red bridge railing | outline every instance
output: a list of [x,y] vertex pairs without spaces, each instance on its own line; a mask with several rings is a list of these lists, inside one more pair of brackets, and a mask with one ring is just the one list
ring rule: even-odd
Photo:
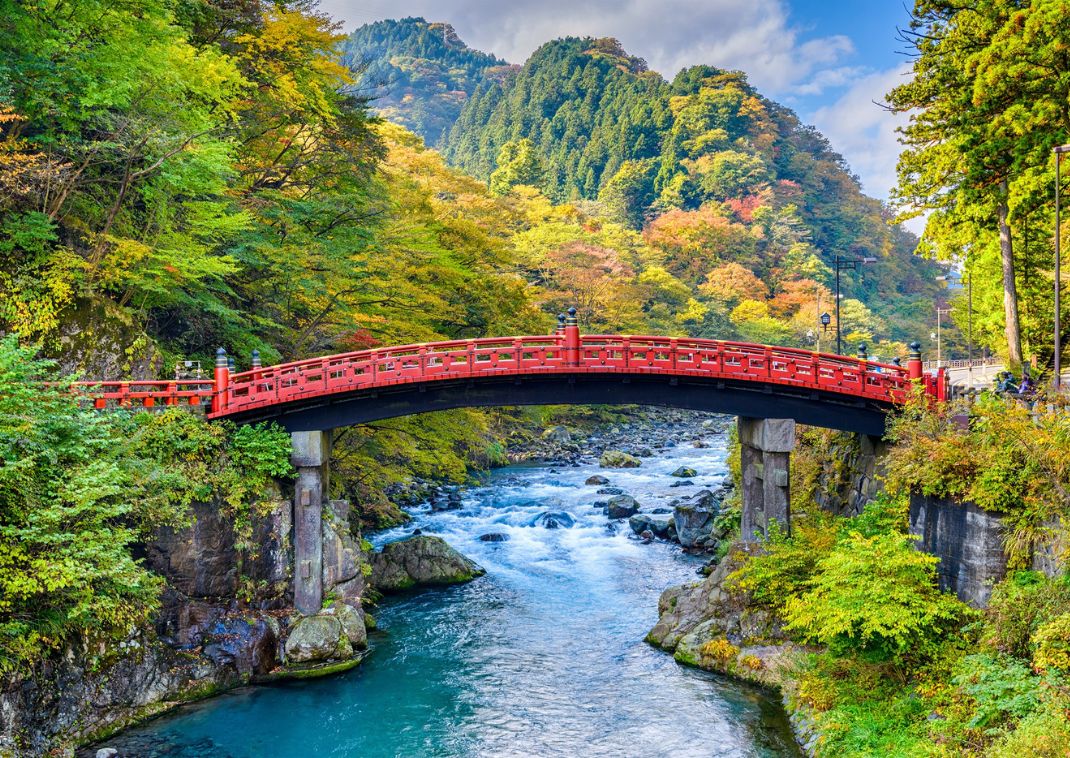
[[935,375],[922,375],[920,356],[913,350],[907,368],[855,358],[794,349],[716,340],[648,336],[580,335],[573,318],[553,335],[461,340],[366,350],[265,367],[256,365],[250,370],[232,374],[221,348],[214,381],[80,383],[80,387],[98,407],[119,406],[197,405],[211,403],[210,418],[220,418],[325,396],[400,385],[463,379],[550,374],[646,374],[748,381],[821,391],[891,404],[904,402],[913,378],[919,380],[929,395],[946,400],[946,382],[942,371]]
[[138,407],[145,408],[179,406],[209,407],[215,394],[215,382],[211,380],[170,380],[150,381],[122,381],[78,382],[73,385],[76,390],[90,398],[94,407],[100,409],[111,407]]

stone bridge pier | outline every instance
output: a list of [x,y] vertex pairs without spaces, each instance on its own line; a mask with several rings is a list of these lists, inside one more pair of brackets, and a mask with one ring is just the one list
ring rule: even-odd
[[768,536],[769,523],[779,521],[781,532],[790,533],[790,456],[795,444],[795,422],[791,419],[757,419],[740,416],[738,420],[738,435],[741,447],[742,497],[741,534],[745,540],[762,539]]
[[297,471],[293,520],[294,528],[294,607],[302,614],[311,615],[321,610],[323,595],[323,547],[322,540],[323,506],[328,495],[331,437],[329,431],[303,431],[292,433],[292,462]]

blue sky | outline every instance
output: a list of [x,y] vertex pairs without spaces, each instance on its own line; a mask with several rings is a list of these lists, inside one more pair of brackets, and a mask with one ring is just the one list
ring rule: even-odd
[[902,0],[586,0],[321,0],[321,8],[343,24],[346,31],[373,20],[413,16],[451,23],[465,43],[520,64],[541,43],[564,35],[618,37],[629,52],[645,58],[652,68],[671,78],[681,67],[702,63],[743,70],[764,94],[795,109],[805,122],[815,124],[847,159],[868,194],[884,199],[895,180],[897,119],[874,104],[907,74],[909,64],[895,30],[910,20]]

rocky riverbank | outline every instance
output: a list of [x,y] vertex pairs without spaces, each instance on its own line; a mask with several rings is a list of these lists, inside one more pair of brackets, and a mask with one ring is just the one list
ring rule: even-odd
[[[145,560],[167,582],[153,627],[135,630],[117,645],[87,640],[45,661],[29,676],[12,677],[0,683],[0,756],[71,755],[76,745],[98,743],[116,732],[182,704],[248,684],[332,674],[357,666],[368,650],[368,630],[375,622],[363,609],[370,593],[467,581],[483,571],[436,537],[403,541],[377,553],[352,530],[346,501],[332,501],[325,510],[323,529],[323,578],[326,600],[322,612],[303,617],[290,607],[292,593],[291,502],[277,494],[253,525],[253,551],[239,549],[240,539],[215,503],[196,503],[191,527],[165,530],[144,546]],[[95,755],[95,748],[82,753]]]
[[703,581],[667,588],[658,601],[659,620],[646,636],[648,642],[672,654],[678,662],[770,688],[779,692],[792,724],[798,743],[808,755],[814,755],[819,734],[815,729],[806,707],[795,698],[796,685],[793,675],[800,657],[807,650],[785,636],[778,620],[767,611],[749,606],[745,594],[726,587],[726,579],[741,566],[749,551],[759,549],[753,544],[737,542],[731,545],[724,558]]

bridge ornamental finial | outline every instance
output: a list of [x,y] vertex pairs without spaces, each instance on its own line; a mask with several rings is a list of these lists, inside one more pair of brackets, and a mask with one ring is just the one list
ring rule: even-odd
[[901,358],[898,356],[896,356],[892,358],[892,364],[898,367],[901,366]]
[[216,353],[216,367],[226,367],[228,364],[227,354],[225,349],[222,347],[218,347]]
[[577,317],[577,309],[573,306],[568,309],[567,312],[566,326],[574,326],[578,324]]
[[909,358],[913,360],[914,359],[921,360],[921,346],[919,342],[915,341],[909,344],[909,349],[910,351]]
[[253,349],[251,356],[251,366],[254,368],[260,368],[262,364],[259,350]]
[[858,357],[863,360],[868,360],[867,344],[863,343],[859,345],[858,352]]
[[227,366],[232,373],[235,369],[235,362],[233,358],[228,356],[227,361]]

